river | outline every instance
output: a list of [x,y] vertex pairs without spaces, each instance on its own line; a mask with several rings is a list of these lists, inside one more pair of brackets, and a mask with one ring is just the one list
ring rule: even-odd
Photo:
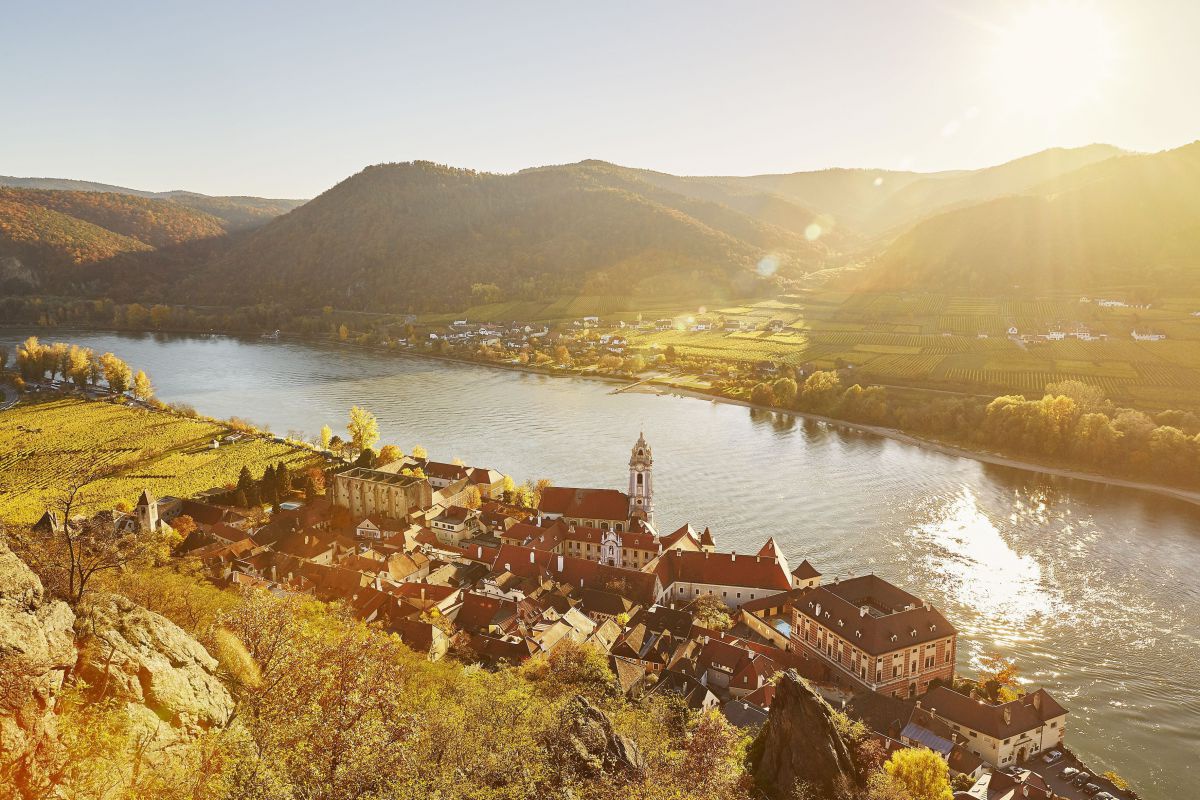
[[[1094,766],[1127,776],[1148,800],[1192,796],[1200,735],[1200,507],[1148,493],[989,465],[826,424],[691,398],[612,392],[611,384],[287,341],[57,331],[48,336],[114,352],[150,374],[162,400],[186,402],[211,417],[238,415],[282,433],[298,430],[311,437],[326,423],[343,434],[348,407],[358,404],[377,414],[384,443],[425,446],[434,458],[491,466],[521,479],[547,477],[560,485],[624,487],[630,448],[642,429],[654,451],[656,527],[667,532],[686,522],[712,528],[720,548],[752,552],[773,535],[793,565],[806,557],[829,578],[874,571],[936,604],[960,630],[960,670],[986,648],[1015,656],[1028,683],[1044,686],[1069,708],[1067,744]],[[0,340],[10,345],[22,337],[10,330]]]

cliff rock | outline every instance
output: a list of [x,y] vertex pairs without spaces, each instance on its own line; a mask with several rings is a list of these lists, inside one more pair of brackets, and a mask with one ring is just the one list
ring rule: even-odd
[[778,681],[768,719],[751,749],[754,779],[766,795],[777,800],[790,797],[798,785],[806,786],[814,796],[833,799],[843,796],[847,789],[860,785],[861,780],[848,745],[834,724],[833,709],[793,670],[788,670]]
[[565,734],[563,742],[566,748],[566,757],[580,774],[595,778],[602,774],[627,776],[633,778],[641,777],[645,770],[645,762],[636,744],[626,737],[615,732],[610,721],[604,712],[591,705],[587,699],[577,695],[568,704],[563,713]]
[[202,646],[171,621],[118,595],[99,594],[88,601],[75,625],[79,653],[78,674],[98,696],[111,697],[127,701],[133,714],[150,724],[154,717],[170,726],[168,736],[187,735],[226,725],[233,714],[234,700],[216,675],[217,663]]
[[61,688],[65,674],[76,663],[72,629],[74,615],[65,603],[46,600],[42,583],[30,569],[0,541],[0,786],[7,784],[35,792],[59,766],[54,708],[56,693]]

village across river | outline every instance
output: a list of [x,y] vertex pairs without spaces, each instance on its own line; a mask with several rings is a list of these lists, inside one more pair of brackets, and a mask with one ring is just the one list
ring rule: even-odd
[[31,332],[115,353],[149,373],[163,401],[189,403],[206,416],[247,418],[280,434],[296,431],[312,437],[326,423],[341,433],[349,407],[358,404],[377,414],[383,441],[408,449],[419,443],[435,458],[491,467],[521,479],[546,477],[562,485],[624,487],[629,444],[643,429],[655,455],[655,518],[660,531],[687,523],[711,528],[722,548],[751,553],[772,535],[794,564],[807,557],[829,579],[874,572],[934,603],[959,630],[960,670],[985,648],[1015,656],[1029,682],[1048,689],[1071,710],[1068,744],[1097,769],[1116,768],[1149,799],[1187,796],[1198,774],[1193,755],[1200,750],[1200,635],[1194,624],[1200,605],[1200,507],[1148,493],[989,465],[821,423],[690,398],[612,392],[611,384],[362,351],[341,346],[227,338],[126,335],[58,329],[0,332],[0,341],[13,344]]

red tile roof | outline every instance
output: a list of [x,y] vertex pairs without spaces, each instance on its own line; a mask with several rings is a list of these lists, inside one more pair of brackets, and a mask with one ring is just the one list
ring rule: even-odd
[[591,489],[564,487],[547,487],[542,493],[539,508],[544,512],[573,518],[624,521],[629,519],[629,497],[626,493],[610,489]]
[[791,584],[790,578],[776,559],[725,553],[696,552],[672,550],[658,557],[655,569],[663,586],[667,587],[678,582],[701,584],[735,586],[781,592],[790,590]]
[[956,630],[941,613],[918,598],[875,575],[866,575],[808,589],[792,599],[792,605],[800,614],[837,633],[858,648],[873,655],[879,655],[900,649],[941,639],[955,634]]
[[655,575],[651,573],[604,565],[594,561],[556,554],[515,545],[502,545],[493,565],[493,570],[505,570],[519,576],[539,580],[548,578],[575,586],[615,590],[612,585],[619,584],[623,587],[619,593],[635,602],[648,603],[654,601],[656,581]]
[[973,699],[946,687],[940,686],[930,691],[921,701],[922,707],[938,716],[997,739],[1003,739],[1040,727],[1050,720],[1066,714],[1067,710],[1043,689],[1005,704],[995,705]]

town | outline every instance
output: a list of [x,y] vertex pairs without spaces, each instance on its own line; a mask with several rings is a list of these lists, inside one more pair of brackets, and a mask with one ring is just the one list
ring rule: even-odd
[[[631,698],[670,693],[696,711],[718,710],[735,726],[754,730],[766,722],[780,674],[794,670],[834,707],[865,723],[884,754],[919,746],[942,755],[962,799],[1117,797],[1131,796],[1075,759],[1067,747],[1068,709],[1045,688],[1020,686],[1003,658],[994,673],[974,681],[959,674],[959,632],[937,607],[874,573],[830,579],[818,569],[819,553],[786,553],[769,534],[755,553],[721,550],[711,529],[687,524],[667,533],[656,528],[653,449],[644,433],[633,443],[623,488],[561,487],[544,480],[519,487],[495,468],[434,461],[421,450],[409,456],[384,451],[368,465],[328,456],[327,467],[292,476],[283,467],[187,498],[153,496],[144,490],[130,509],[103,512],[88,522],[136,532],[172,527],[183,538],[176,554],[201,562],[208,577],[219,585],[284,595],[306,594],[345,606],[354,616],[394,634],[429,660],[449,659],[488,666],[516,665],[572,642],[604,653],[619,690]],[[33,529],[49,534],[86,522],[48,509]]]

